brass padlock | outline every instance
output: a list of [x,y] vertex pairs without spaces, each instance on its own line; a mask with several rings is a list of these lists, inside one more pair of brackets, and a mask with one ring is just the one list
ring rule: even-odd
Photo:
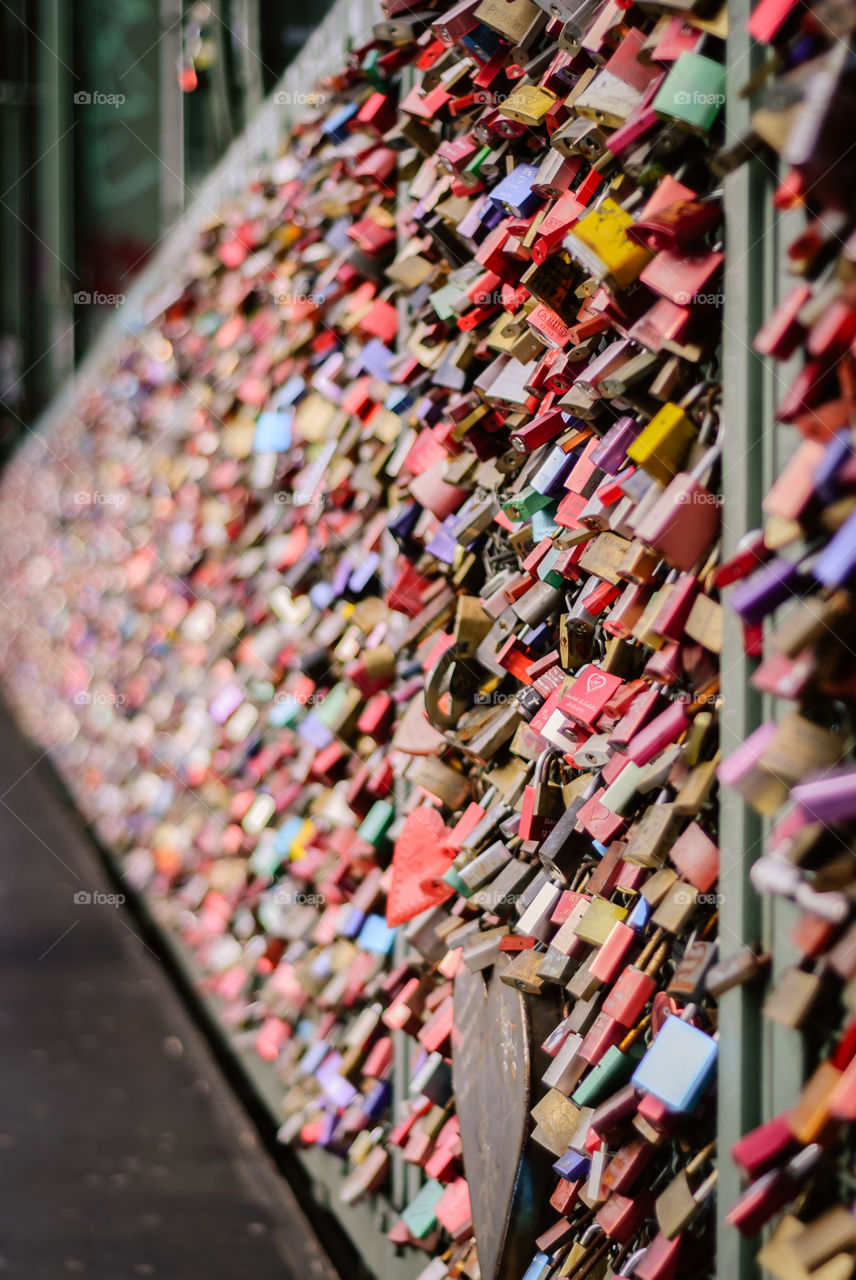
[[668,890],[659,904],[652,918],[654,926],[676,935],[682,932],[697,906],[697,897],[695,888],[684,880],[678,879]]
[[804,1024],[821,993],[822,981],[820,974],[805,971],[793,965],[782,973],[775,987],[766,998],[762,1010],[764,1016],[787,1027],[798,1028]]
[[538,995],[542,993],[544,986],[544,979],[537,974],[545,953],[531,948],[519,952],[509,964],[501,971],[500,978],[502,982],[528,995]]
[[575,671],[590,661],[592,656],[594,635],[594,628],[583,620],[573,618],[567,614],[560,616],[559,625],[560,658],[562,667],[567,671]]
[[683,824],[683,815],[677,813],[673,803],[663,802],[649,806],[628,834],[628,845],[625,855],[625,861],[642,866],[655,867],[662,863],[675,840]]
[[[689,1227],[700,1208],[700,1187],[693,1185],[699,1172],[715,1152],[716,1144],[710,1143],[695,1155],[658,1196],[655,1203],[655,1214],[661,1230],[670,1240]],[[705,1186],[704,1190],[709,1193],[714,1188]]]

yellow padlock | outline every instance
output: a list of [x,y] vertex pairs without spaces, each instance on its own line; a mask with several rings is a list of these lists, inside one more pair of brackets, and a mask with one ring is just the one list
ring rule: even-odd
[[650,421],[627,450],[627,457],[663,485],[667,485],[679,471],[692,441],[696,438],[698,428],[679,405],[670,402],[664,405]]
[[612,199],[604,199],[600,206],[580,220],[566,238],[565,246],[574,258],[598,280],[606,281],[623,288],[635,281],[652,257],[648,250],[630,241],[626,233],[633,222],[633,217]]

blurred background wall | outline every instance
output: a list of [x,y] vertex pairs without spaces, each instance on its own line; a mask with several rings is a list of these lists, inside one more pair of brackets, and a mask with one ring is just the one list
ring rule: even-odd
[[0,457],[5,457],[83,355],[104,319],[122,299],[132,278],[191,199],[203,178],[252,115],[331,4],[325,0],[0,0]]

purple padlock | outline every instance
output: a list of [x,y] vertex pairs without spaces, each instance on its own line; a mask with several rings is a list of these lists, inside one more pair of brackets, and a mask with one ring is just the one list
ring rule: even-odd
[[328,1055],[322,1064],[315,1073],[315,1079],[325,1096],[334,1106],[342,1108],[349,1105],[358,1095],[357,1089],[339,1074],[343,1059],[341,1054],[333,1053]]
[[839,470],[852,453],[850,431],[839,431],[832,437],[827,446],[823,457],[815,470],[813,478],[818,497],[825,502],[831,502],[837,491],[836,477]]
[[849,821],[856,817],[856,769],[843,768],[830,771],[822,776],[799,784],[792,789],[791,796],[805,816],[810,820],[830,825]]
[[331,585],[332,585],[335,596],[340,597],[344,592],[354,567],[353,564],[347,556],[342,556],[337,563]]
[[844,523],[817,557],[812,568],[812,574],[821,584],[829,588],[836,589],[842,586],[851,578],[856,570],[856,511]]
[[591,454],[590,462],[608,475],[617,475],[626,463],[626,451],[642,431],[642,424],[629,415],[623,415],[609,428]]
[[387,381],[389,377],[389,369],[395,355],[380,339],[373,339],[362,348],[359,361],[362,370],[382,381]]
[[546,458],[537,469],[530,482],[533,490],[546,496],[559,496],[563,495],[565,481],[570,474],[578,459],[576,455],[565,452],[559,445],[550,450]]
[[389,1107],[392,1097],[392,1087],[389,1080],[380,1081],[372,1087],[366,1095],[362,1105],[363,1113],[369,1121],[380,1119]]
[[782,557],[778,557],[765,564],[748,578],[736,584],[729,598],[730,607],[749,625],[758,624],[790,597],[798,594],[797,587],[802,575],[799,565]]
[[459,237],[473,241],[483,225],[483,218],[486,208],[489,204],[489,196],[485,194],[476,200],[457,225],[456,230]]
[[353,571],[348,580],[347,586],[351,592],[358,593],[364,590],[380,566],[380,555],[376,552],[369,552],[364,557],[362,561]]
[[495,203],[489,200],[482,217],[482,221],[483,225],[488,232],[494,230],[507,215],[505,210],[501,204]]
[[441,562],[451,566],[460,546],[453,536],[452,529],[458,522],[458,513],[446,518],[443,523],[425,547],[425,551]]

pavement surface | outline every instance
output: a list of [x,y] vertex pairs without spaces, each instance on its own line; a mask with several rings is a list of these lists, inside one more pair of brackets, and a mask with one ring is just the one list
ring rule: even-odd
[[100,897],[115,895],[89,838],[37,750],[22,739],[4,710],[0,710],[0,1271],[0,1280],[56,1280],[78,1276],[90,1280],[238,1280],[331,1280],[332,1272],[286,1184],[278,1173],[132,914]]

